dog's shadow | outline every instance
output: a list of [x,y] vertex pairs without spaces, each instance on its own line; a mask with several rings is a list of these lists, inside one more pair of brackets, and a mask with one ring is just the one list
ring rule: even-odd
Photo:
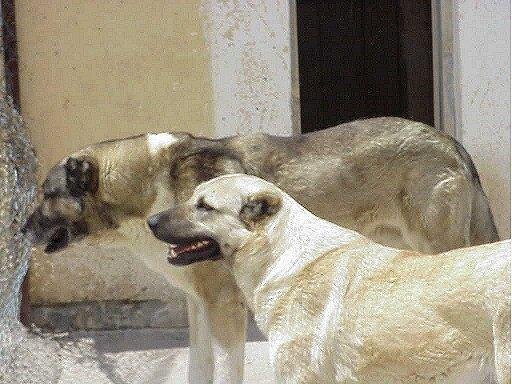
[[[177,366],[182,366],[186,359],[186,349],[189,345],[188,327],[170,329],[158,328],[128,329],[103,331],[77,331],[67,335],[53,337],[60,345],[80,365],[88,366],[95,365],[112,384],[155,383],[167,383],[170,372]],[[247,341],[262,341],[266,338],[258,329],[251,315],[250,316],[247,329]]]

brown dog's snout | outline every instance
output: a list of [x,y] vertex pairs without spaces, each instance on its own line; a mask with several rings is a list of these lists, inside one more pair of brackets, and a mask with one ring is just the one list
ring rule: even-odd
[[21,229],[21,233],[25,236],[29,236],[31,240],[35,240],[33,238],[36,234],[41,215],[39,211],[37,210],[30,215]]
[[150,229],[154,232],[156,231],[159,224],[162,218],[165,214],[163,213],[159,213],[151,216],[147,219],[147,223]]

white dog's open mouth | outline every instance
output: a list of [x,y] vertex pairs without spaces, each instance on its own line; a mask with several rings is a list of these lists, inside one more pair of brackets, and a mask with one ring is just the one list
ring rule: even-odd
[[221,257],[219,245],[215,240],[208,238],[203,238],[197,239],[189,239],[175,243],[171,243],[170,246],[168,256],[168,263],[175,265],[187,265],[196,262],[207,260],[215,260]]

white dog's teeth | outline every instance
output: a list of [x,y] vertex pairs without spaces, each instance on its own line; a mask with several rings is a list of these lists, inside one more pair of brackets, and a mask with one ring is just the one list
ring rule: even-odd
[[177,244],[170,244],[170,251],[171,257],[175,257],[182,253],[185,253],[195,251],[199,249],[202,249],[211,244],[211,240],[202,240],[185,246],[181,246]]

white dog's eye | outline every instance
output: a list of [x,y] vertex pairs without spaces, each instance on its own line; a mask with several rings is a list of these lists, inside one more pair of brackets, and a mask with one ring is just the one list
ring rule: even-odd
[[209,211],[214,210],[214,208],[206,203],[204,199],[205,198],[200,198],[196,204],[196,207],[197,209]]

